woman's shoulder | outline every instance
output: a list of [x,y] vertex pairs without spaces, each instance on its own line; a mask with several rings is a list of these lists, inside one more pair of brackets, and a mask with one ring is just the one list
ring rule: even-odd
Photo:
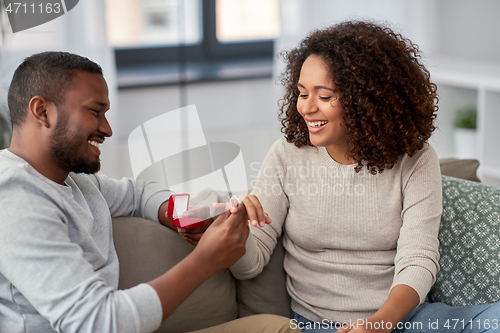
[[432,146],[428,143],[424,143],[423,148],[417,151],[411,156],[407,154],[404,154],[401,159],[405,164],[413,164],[418,163],[424,161],[428,161],[432,162],[439,163],[439,159],[436,152]]
[[292,142],[288,142],[286,138],[282,137],[280,138],[274,142],[270,149],[270,151],[278,151],[282,153],[296,155],[302,155],[306,153],[311,153],[316,152],[318,151],[317,147],[307,145],[305,146],[298,147]]
[[318,149],[312,146],[308,146],[296,147],[293,142],[288,142],[284,136],[275,141],[270,148],[266,156],[266,160],[271,161],[276,161],[272,164],[279,163],[285,165],[289,165],[299,163],[300,165],[301,161],[310,159],[312,157],[311,154],[318,154]]
[[440,174],[439,159],[437,154],[433,147],[429,144],[425,143],[422,149],[421,149],[416,152],[411,156],[404,154],[397,165],[399,164],[402,174],[408,176],[417,172],[421,172],[435,174]]

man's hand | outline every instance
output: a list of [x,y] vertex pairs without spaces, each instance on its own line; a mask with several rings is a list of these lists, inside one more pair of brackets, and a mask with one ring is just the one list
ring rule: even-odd
[[190,229],[177,227],[177,231],[185,240],[194,245],[197,245],[203,234],[208,227],[213,223],[214,219],[210,215],[210,210],[208,206],[190,206],[187,211],[183,214],[183,217],[190,217],[197,218],[204,221],[204,226],[199,228]]
[[203,237],[199,242],[197,247],[184,259],[166,273],[148,283],[157,293],[162,304],[163,320],[169,317],[186,298],[198,287],[211,276],[220,270],[227,268],[236,262],[245,252],[245,247],[246,241],[249,235],[249,228],[246,217],[246,212],[245,207],[238,207],[238,211],[233,214],[228,211],[225,212],[207,228]]
[[167,215],[168,205],[168,201],[165,201],[159,208],[158,216],[160,223],[179,233],[179,234],[191,244],[196,245],[206,229],[210,226],[214,219],[210,215],[210,210],[208,206],[190,206],[183,216],[197,218],[204,221],[204,226],[200,228],[190,229],[184,228],[180,228],[173,226],[170,220]]
[[246,241],[249,235],[249,228],[246,217],[246,212],[245,207],[239,207],[238,211],[233,214],[227,211],[220,215],[205,231],[203,237],[199,240],[198,245],[193,252],[202,262],[216,269],[216,271],[227,268],[236,262],[245,252],[245,247]]

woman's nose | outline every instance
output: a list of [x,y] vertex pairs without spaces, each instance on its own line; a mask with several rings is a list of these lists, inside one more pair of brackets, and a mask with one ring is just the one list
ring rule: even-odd
[[315,99],[310,96],[308,98],[304,100],[304,103],[302,109],[302,113],[306,114],[311,113],[318,111],[318,107]]

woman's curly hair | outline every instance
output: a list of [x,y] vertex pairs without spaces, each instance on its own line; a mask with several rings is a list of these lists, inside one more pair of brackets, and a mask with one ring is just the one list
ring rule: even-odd
[[327,62],[336,91],[347,131],[348,148],[347,156],[357,161],[356,171],[360,171],[365,164],[372,174],[394,166],[402,154],[406,153],[410,156],[422,148],[435,129],[434,122],[438,108],[437,101],[436,85],[430,82],[430,74],[421,62],[418,46],[389,28],[368,22],[347,21],[323,30],[317,30],[304,39],[298,47],[281,55],[287,63],[281,82],[286,88],[285,96],[281,102],[279,116],[286,139],[297,146],[311,145],[307,125],[297,109],[297,101],[299,94],[297,87],[302,65],[308,56],[313,55],[321,56]]

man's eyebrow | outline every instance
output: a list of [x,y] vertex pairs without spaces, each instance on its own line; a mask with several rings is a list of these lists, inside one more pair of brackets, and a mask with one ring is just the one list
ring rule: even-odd
[[99,107],[105,108],[109,106],[108,104],[100,101],[94,100],[89,103],[96,105],[99,105]]
[[[316,85],[318,86],[314,86],[315,91],[316,90],[321,89],[329,90],[333,92],[335,92],[335,90],[329,87],[320,85]],[[303,88],[305,88],[301,83],[297,83],[297,86]]]

